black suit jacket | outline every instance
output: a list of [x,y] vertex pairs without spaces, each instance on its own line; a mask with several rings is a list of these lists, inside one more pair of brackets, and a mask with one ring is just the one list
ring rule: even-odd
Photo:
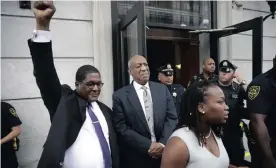
[[[127,86],[120,89],[113,94],[113,106],[115,130],[116,130],[119,141],[119,145],[121,160],[121,164],[120,168],[151,168],[160,167],[160,159],[156,160],[151,158],[148,154],[148,151],[151,145],[151,136],[143,110],[137,94],[133,85],[131,84]],[[156,141],[161,143],[165,145],[168,139],[172,133],[176,126],[177,122],[177,117],[176,110],[173,99],[168,89],[165,85],[158,83],[153,82],[149,82],[149,85],[153,102],[154,124],[154,128],[156,139]]]
[[[67,85],[61,85],[54,66],[51,43],[36,43],[29,40],[28,42],[32,58],[34,69],[34,74],[38,86],[40,90],[43,101],[50,114],[51,126],[38,166],[38,168],[58,168],[62,167],[65,154],[65,151],[74,143],[83,124],[86,118],[85,111],[86,113],[86,101],[79,98],[76,92]],[[107,122],[109,130],[109,139],[113,164],[113,168],[118,168],[119,162],[116,135],[112,125],[111,115],[112,113],[111,109],[102,103],[101,102],[97,102]]]

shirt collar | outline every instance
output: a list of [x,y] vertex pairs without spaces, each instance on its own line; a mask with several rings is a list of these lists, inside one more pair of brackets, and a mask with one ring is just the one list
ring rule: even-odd
[[[140,84],[135,81],[133,81],[133,85],[136,91],[140,90],[141,89],[143,85]],[[149,83],[148,82],[144,85],[148,90],[149,88]]]

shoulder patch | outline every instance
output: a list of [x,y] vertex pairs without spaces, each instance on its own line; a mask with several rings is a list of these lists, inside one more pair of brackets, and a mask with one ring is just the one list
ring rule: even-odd
[[254,86],[250,86],[248,90],[248,98],[251,100],[255,99],[259,94],[260,90],[260,86],[256,86],[252,85]]
[[18,118],[18,117],[14,108],[10,108],[9,111],[12,115]]

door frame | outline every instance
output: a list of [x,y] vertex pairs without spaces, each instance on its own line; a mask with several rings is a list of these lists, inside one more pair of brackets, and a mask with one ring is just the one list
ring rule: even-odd
[[[120,27],[118,23],[120,22],[118,9],[117,8],[117,1],[111,1],[112,29],[112,38],[113,58],[113,65],[114,85],[114,91],[115,91],[119,89],[125,85],[124,83],[125,81],[124,76],[129,72],[125,72],[124,68],[125,64],[121,57],[121,51],[120,53],[121,47],[121,43],[120,38],[121,36],[120,31]],[[198,27],[194,27],[186,26],[188,27],[183,27],[179,25],[174,25],[160,24],[162,23],[157,24],[147,23],[144,19],[145,27],[147,26],[151,28],[174,29],[183,30],[192,30],[199,29]],[[211,29],[217,28],[216,26],[217,12],[216,14],[217,6],[217,2],[215,1],[211,1],[211,7],[210,11],[211,15]],[[147,50],[145,45],[145,46],[144,50],[142,47],[141,51],[144,51],[145,54]],[[144,10],[139,15],[143,14],[144,16]],[[146,57],[148,55],[144,54],[145,58]],[[125,25],[123,24],[123,22],[121,26]],[[213,55],[210,56],[213,58]],[[144,8],[145,10],[145,6],[143,6]],[[210,49],[211,51],[211,46]]]
[[[129,84],[129,78],[128,71],[128,67],[127,63],[129,58],[128,59],[128,55],[125,54],[125,49],[126,49],[122,44],[124,43],[123,32],[136,18],[137,20],[137,31],[138,51],[137,55],[141,55],[146,57],[146,35],[145,31],[146,27],[145,22],[144,6],[145,1],[139,1],[130,9],[125,17],[121,20],[118,19],[117,2],[115,1],[111,1],[112,9],[112,30],[113,30],[112,34],[113,54],[113,63],[114,85],[114,90],[120,89],[122,87],[128,84]],[[116,9],[113,9],[115,5]]]
[[137,29],[138,37],[138,54],[146,57],[146,44],[145,39],[146,35],[145,30],[145,19],[144,10],[145,4],[144,6],[144,1],[138,1],[131,9],[127,14],[124,19],[119,22],[119,28],[120,32],[126,28],[136,19],[137,19],[137,23],[138,27]]
[[[218,57],[218,48],[219,38],[237,34],[246,31],[252,30],[252,78],[253,78],[262,73],[263,52],[263,17],[256,17],[256,18],[249,20],[233,25],[226,27],[227,28],[235,28],[237,29],[215,32],[210,33],[210,42],[211,40],[210,46],[211,50],[210,48],[211,55],[214,55],[217,59]],[[218,60],[215,60],[217,65],[218,65]],[[258,46],[259,47],[254,47],[254,46]]]

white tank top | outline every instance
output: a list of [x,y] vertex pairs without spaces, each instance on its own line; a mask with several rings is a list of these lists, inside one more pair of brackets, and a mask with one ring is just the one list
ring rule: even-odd
[[202,168],[208,166],[206,167],[213,168],[228,168],[229,166],[229,158],[221,139],[218,137],[213,133],[218,145],[220,153],[219,157],[218,157],[213,154],[204,146],[199,145],[199,142],[196,136],[193,131],[189,130],[189,128],[185,127],[184,127],[177,130],[173,133],[171,137],[178,137],[185,142],[186,146],[188,147],[189,153],[189,160],[187,164],[186,168]]

